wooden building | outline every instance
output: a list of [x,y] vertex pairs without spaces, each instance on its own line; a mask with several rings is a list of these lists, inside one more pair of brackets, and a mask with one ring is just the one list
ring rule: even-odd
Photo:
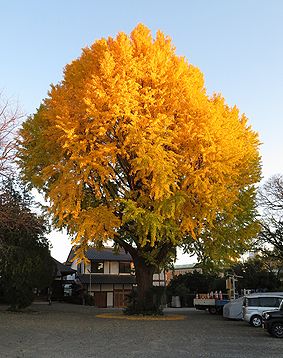
[[[73,279],[78,278],[83,285],[86,293],[94,297],[95,306],[100,307],[125,307],[126,305],[128,296],[131,292],[134,285],[136,285],[136,281],[133,262],[131,255],[126,253],[122,248],[117,252],[113,251],[113,248],[107,247],[100,250],[93,248],[89,248],[86,253],[86,256],[90,262],[89,264],[85,265],[82,263],[78,264],[76,260],[72,262],[74,255],[73,248],[68,257],[66,264],[76,271],[76,275],[73,274]],[[164,273],[159,273],[154,275],[153,280],[154,285],[159,286],[165,286],[165,278]],[[68,277],[69,281],[72,277]]]

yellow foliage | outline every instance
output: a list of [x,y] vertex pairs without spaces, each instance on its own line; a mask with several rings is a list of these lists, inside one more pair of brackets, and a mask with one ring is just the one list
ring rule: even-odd
[[140,24],[132,32],[130,36],[120,32],[117,37],[98,40],[90,47],[83,50],[81,57],[65,67],[63,82],[51,87],[49,95],[35,116],[25,122],[21,131],[22,138],[19,149],[20,163],[25,179],[45,192],[51,203],[51,210],[58,226],[68,226],[70,233],[77,233],[76,244],[113,238],[120,225],[135,220],[140,244],[154,246],[167,240],[177,245],[186,233],[194,234],[201,229],[203,221],[212,223],[216,214],[230,208],[237,199],[241,189],[252,185],[260,179],[258,135],[248,126],[246,117],[240,114],[236,107],[230,108],[220,95],[207,96],[203,76],[199,69],[188,63],[185,58],[177,56],[170,39],[159,31],[154,40],[148,28]]

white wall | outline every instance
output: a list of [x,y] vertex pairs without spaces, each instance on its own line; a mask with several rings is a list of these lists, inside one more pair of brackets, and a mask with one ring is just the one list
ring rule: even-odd
[[113,291],[113,284],[101,284],[101,291]]
[[77,260],[74,260],[71,265],[71,268],[75,270],[77,270]]
[[163,270],[162,272],[161,272],[158,274],[154,274],[153,276],[153,280],[164,280],[165,277],[164,272]]
[[114,262],[110,262],[110,274],[119,274],[119,262],[113,261]]
[[[93,284],[92,282],[91,287],[91,291],[100,291],[100,284]],[[89,292],[89,289],[88,290]]]
[[[104,261],[104,274],[119,274],[119,262],[117,261]],[[88,263],[85,267],[85,271],[81,273],[83,273],[88,274],[90,269],[91,269],[91,265],[89,264]],[[75,269],[77,269],[76,267]]]
[[107,292],[107,307],[113,307],[113,301],[114,303],[113,296],[114,298],[113,292]]
[[106,261],[104,261],[104,274],[109,274],[110,264],[110,262]]
[[83,267],[82,265],[82,273],[89,274],[89,273],[91,269],[91,264],[89,263],[86,264],[82,263]]

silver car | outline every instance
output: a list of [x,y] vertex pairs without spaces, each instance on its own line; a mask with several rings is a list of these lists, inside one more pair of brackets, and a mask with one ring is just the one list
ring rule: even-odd
[[276,310],[279,308],[280,304],[283,299],[283,292],[272,293],[261,293],[249,295],[244,298],[243,303],[243,319],[255,327],[261,327],[262,323],[262,316],[263,312]]

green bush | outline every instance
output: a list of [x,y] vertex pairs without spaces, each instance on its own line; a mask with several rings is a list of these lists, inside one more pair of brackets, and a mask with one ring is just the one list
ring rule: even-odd
[[135,289],[132,290],[131,294],[128,295],[128,303],[127,307],[123,310],[124,314],[129,315],[155,315],[153,316],[159,315],[163,315],[163,310],[161,306],[163,295],[164,297],[164,288],[158,287],[153,287],[147,294],[147,299],[151,301],[153,301],[153,308],[149,310],[147,308],[146,301],[144,305],[140,305],[137,300],[137,293]]

